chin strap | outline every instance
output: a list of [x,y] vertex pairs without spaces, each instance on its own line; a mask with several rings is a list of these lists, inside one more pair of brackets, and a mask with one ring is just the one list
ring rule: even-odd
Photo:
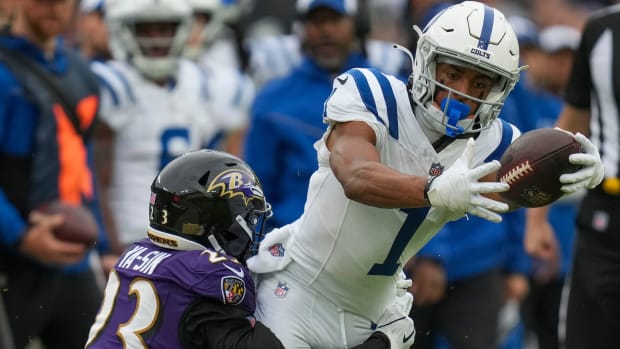
[[225,253],[225,252],[213,234],[210,234],[207,238],[213,249],[220,253]]
[[446,134],[451,137],[457,136],[465,132],[462,126],[457,125],[459,121],[467,118],[470,112],[470,107],[464,103],[460,102],[457,100],[448,98],[444,98],[441,103],[441,108],[447,117]]

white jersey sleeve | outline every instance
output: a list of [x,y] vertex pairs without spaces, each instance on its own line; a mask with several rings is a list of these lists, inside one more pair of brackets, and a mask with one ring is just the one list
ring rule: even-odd
[[393,85],[400,83],[397,79],[382,73],[375,69],[361,68],[354,68],[339,76],[334,80],[332,93],[325,104],[324,121],[331,125],[335,122],[362,121],[368,124],[374,131],[377,139],[376,146],[380,149],[387,139],[390,130],[398,127],[396,103]]
[[136,101],[134,89],[124,68],[115,61],[104,62],[95,61],[91,63],[91,69],[98,78],[100,84],[101,98],[100,116],[105,123],[113,129],[119,129],[128,123],[131,116],[131,112],[127,112]]

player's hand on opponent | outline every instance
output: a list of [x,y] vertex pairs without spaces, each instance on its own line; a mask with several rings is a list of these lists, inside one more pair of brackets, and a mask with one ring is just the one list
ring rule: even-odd
[[463,153],[452,166],[439,176],[430,178],[425,191],[426,196],[431,206],[442,207],[454,212],[470,213],[493,222],[501,222],[502,218],[498,213],[506,212],[509,208],[508,204],[485,197],[480,194],[503,192],[509,190],[509,184],[501,182],[479,182],[481,178],[495,172],[500,168],[500,163],[496,160],[473,168],[474,140],[470,137]]
[[[390,349],[409,349],[414,342],[415,336],[415,330],[413,321],[409,314],[411,308],[413,303],[413,296],[408,292],[402,292],[398,291],[394,301],[384,312],[378,322],[377,331],[384,333],[388,338],[390,342]],[[399,288],[407,286],[404,284],[398,286]]]
[[62,224],[64,217],[59,214],[45,214],[33,211],[29,217],[30,226],[25,233],[19,246],[20,252],[34,258],[43,264],[64,265],[71,264],[79,262],[85,255],[88,249],[85,244],[68,242],[57,239],[53,232],[54,228]]
[[557,129],[571,134],[577,142],[581,144],[584,152],[582,153],[571,154],[569,157],[569,163],[576,165],[580,165],[583,167],[575,172],[561,175],[559,179],[562,184],[561,190],[566,193],[573,193],[585,188],[592,189],[602,182],[604,175],[604,167],[600,157],[599,151],[589,139],[580,133],[573,134],[569,132],[556,127]]

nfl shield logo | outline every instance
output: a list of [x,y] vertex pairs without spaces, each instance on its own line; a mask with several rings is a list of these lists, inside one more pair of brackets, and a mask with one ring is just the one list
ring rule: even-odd
[[282,244],[280,242],[269,247],[268,249],[271,255],[275,257],[283,257],[285,249],[284,249]]
[[286,283],[278,282],[278,285],[275,290],[275,294],[276,296],[281,298],[285,296],[287,293],[290,287],[286,286]]
[[429,175],[432,176],[438,176],[442,174],[443,172],[444,166],[443,166],[439,163],[432,163],[431,167],[429,171]]

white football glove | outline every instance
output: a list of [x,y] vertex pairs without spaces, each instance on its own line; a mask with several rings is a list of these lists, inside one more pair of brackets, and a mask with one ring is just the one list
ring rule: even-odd
[[571,154],[569,157],[569,163],[576,165],[580,165],[583,167],[575,172],[561,175],[559,179],[562,184],[561,190],[566,193],[573,193],[585,188],[592,189],[602,182],[604,175],[604,167],[599,154],[598,150],[590,140],[581,133],[577,133],[573,135],[575,140],[581,144],[584,152],[582,153]]
[[378,322],[377,331],[384,333],[389,338],[390,344],[390,349],[409,349],[414,342],[416,332],[414,326],[413,319],[409,315],[413,301],[412,293],[405,292],[396,297],[394,302],[385,310]]
[[412,280],[405,277],[403,273],[403,278],[398,280],[396,283],[397,289],[397,296],[399,297],[405,295],[408,291],[408,290],[412,285]]
[[509,190],[509,184],[501,182],[478,182],[480,178],[496,171],[501,167],[498,160],[483,164],[477,167],[473,167],[474,141],[471,137],[467,143],[463,153],[450,168],[440,175],[432,179],[427,188],[426,195],[431,206],[440,207],[459,213],[470,213],[493,222],[501,222],[502,218],[497,212],[506,212],[509,208],[508,204],[485,197],[479,194],[486,193],[503,192]]

